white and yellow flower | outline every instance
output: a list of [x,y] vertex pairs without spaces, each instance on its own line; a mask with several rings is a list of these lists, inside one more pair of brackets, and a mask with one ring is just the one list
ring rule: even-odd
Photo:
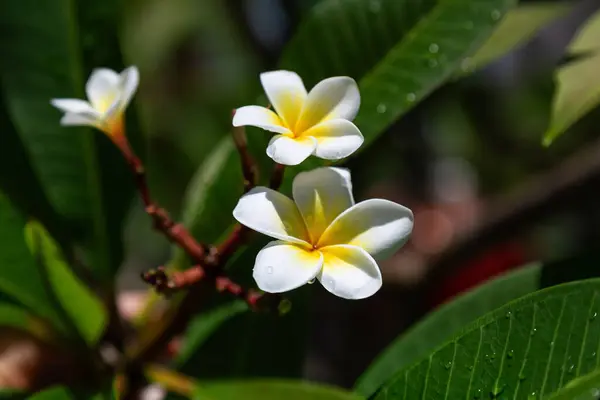
[[139,73],[137,67],[131,66],[120,73],[104,68],[95,69],[87,81],[85,89],[89,101],[78,99],[51,99],[51,104],[65,113],[60,122],[64,126],[90,126],[100,129],[114,139],[123,134],[123,114],[136,91],[139,83]]
[[313,154],[322,159],[337,160],[347,157],[358,149],[365,140],[358,128],[351,122],[357,114],[360,104],[360,94],[356,83],[351,77],[332,77],[319,82],[308,93],[301,78],[294,72],[279,70],[260,74],[260,79],[267,96],[276,113],[266,108],[258,106],[247,106],[237,109],[233,119],[233,126],[253,126],[277,133],[271,140],[267,149],[268,156],[278,163],[288,165],[297,165]]
[[307,172],[298,173],[293,182],[293,200],[280,193],[265,187],[254,188],[242,197],[233,211],[233,215],[241,224],[276,239],[261,250],[256,257],[253,275],[260,289],[273,293],[285,292],[296,288],[316,278],[331,293],[346,299],[360,299],[373,295],[382,285],[381,273],[376,261],[392,255],[408,240],[413,228],[413,214],[410,209],[390,201],[381,199],[373,199],[354,204],[351,179],[348,169],[324,167]]

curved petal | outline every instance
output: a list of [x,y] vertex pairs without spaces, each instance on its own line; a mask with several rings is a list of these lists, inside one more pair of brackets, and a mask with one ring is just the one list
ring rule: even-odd
[[306,131],[303,135],[312,136],[317,140],[317,147],[315,151],[315,156],[329,160],[338,160],[347,157],[353,153],[361,146],[364,141],[364,137],[356,126],[350,121],[343,119],[332,119],[320,123]]
[[307,96],[307,92],[301,78],[295,73],[290,71],[281,70],[262,73],[260,76],[261,83],[270,102],[286,126],[291,130],[293,130],[304,103]]
[[354,205],[351,177],[349,170],[340,168],[328,167],[323,167],[297,174],[293,182],[293,198],[304,220],[312,242],[317,243],[320,236],[339,214]]
[[380,270],[374,259],[364,250],[356,246],[344,245],[338,245],[336,246],[330,246],[320,249],[323,255],[323,264],[322,271],[318,278],[322,285],[330,292],[340,297],[347,299],[362,299],[370,296],[377,292],[382,285],[382,278]]
[[240,198],[233,212],[234,218],[244,225],[254,230],[274,238],[299,244],[304,246],[311,247],[307,242],[308,236],[301,216],[294,202],[283,194],[266,187],[256,187],[251,190]]
[[99,117],[99,113],[86,101],[78,99],[52,99],[50,102],[53,106],[66,113],[80,114],[84,114]]
[[95,126],[98,124],[98,120],[94,118],[90,118],[84,114],[67,113],[60,119],[60,124],[63,126]]
[[275,135],[270,141],[266,151],[267,155],[273,159],[276,163],[287,165],[296,165],[307,159],[315,150],[317,143],[315,139],[311,137],[292,138],[284,135]]
[[300,287],[316,277],[321,270],[323,262],[323,257],[319,251],[308,250],[292,244],[279,241],[274,241],[266,245],[257,255],[253,271],[253,276],[259,288],[265,292],[278,293],[288,291]]
[[357,113],[360,105],[360,94],[356,83],[351,77],[332,77],[319,82],[309,93],[303,107],[295,130],[297,133],[302,132],[316,125],[324,120],[333,119],[342,119],[353,120]]
[[128,106],[138,87],[139,83],[139,69],[135,66],[130,66],[121,72],[120,77],[121,88],[122,92],[120,96],[119,107],[123,109]]
[[118,98],[119,94],[119,89],[120,77],[115,71],[105,68],[96,68],[92,73],[86,84],[86,93],[90,102],[95,109],[102,113],[108,111]]
[[233,126],[237,127],[242,126],[254,126],[266,130],[282,134],[287,134],[291,135],[291,131],[285,127],[279,117],[272,111],[266,108],[258,106],[245,106],[237,109],[233,118]]
[[361,247],[376,259],[381,260],[391,255],[404,245],[412,232],[414,216],[411,210],[399,204],[383,199],[371,199],[358,203],[338,216],[322,235],[317,246],[322,247],[331,245],[346,244]]

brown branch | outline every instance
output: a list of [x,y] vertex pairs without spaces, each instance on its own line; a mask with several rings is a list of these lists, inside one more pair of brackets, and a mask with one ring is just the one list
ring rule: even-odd
[[596,201],[593,196],[589,196],[589,192],[600,188],[600,140],[582,148],[554,168],[530,179],[515,191],[489,202],[488,208],[492,210],[487,218],[457,239],[453,245],[432,260],[425,279],[425,285],[431,285],[454,273],[469,260],[495,243],[512,238],[523,229],[540,220],[576,204],[581,204],[583,200]]

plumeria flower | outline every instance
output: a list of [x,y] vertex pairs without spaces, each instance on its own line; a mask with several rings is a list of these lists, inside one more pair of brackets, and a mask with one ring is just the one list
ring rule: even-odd
[[278,163],[288,165],[297,165],[313,154],[322,159],[337,160],[347,157],[360,147],[364,139],[358,128],[351,122],[357,114],[360,104],[360,94],[356,83],[351,77],[332,77],[319,82],[308,93],[301,78],[294,72],[279,70],[260,74],[260,79],[267,96],[276,113],[266,108],[258,106],[247,106],[237,109],[233,119],[233,126],[253,126],[277,133],[271,140],[267,148],[267,155]]
[[87,81],[85,89],[89,102],[78,99],[51,99],[51,104],[65,113],[60,122],[64,126],[91,126],[99,129],[108,134],[113,140],[123,134],[123,113],[130,102],[137,89],[139,81],[139,73],[137,67],[131,66],[120,73],[104,68],[95,69]]
[[233,215],[241,224],[276,239],[265,246],[257,255],[253,272],[253,276],[261,290],[273,293],[289,291],[317,278],[329,292],[346,299],[361,299],[373,295],[382,285],[381,273],[376,260],[381,260],[393,254],[408,240],[413,228],[413,214],[410,209],[390,201],[381,199],[371,199],[355,204],[352,193],[352,185],[349,171],[341,168],[323,167],[307,172],[298,173],[293,182],[293,200],[280,193],[265,187],[256,187],[242,197],[233,211]]

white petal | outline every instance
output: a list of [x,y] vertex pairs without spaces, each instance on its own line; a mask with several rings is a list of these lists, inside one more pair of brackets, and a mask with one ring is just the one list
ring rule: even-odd
[[268,156],[272,158],[276,163],[287,165],[297,165],[308,158],[316,148],[317,142],[313,137],[305,137],[293,138],[282,135],[275,135],[270,141],[266,151]]
[[342,119],[353,120],[357,113],[360,105],[360,94],[356,83],[351,77],[332,77],[319,82],[309,93],[305,102],[297,124],[295,132],[298,134],[308,129],[325,120],[332,119]]
[[258,253],[253,271],[253,276],[259,288],[265,292],[278,293],[288,291],[300,287],[316,277],[321,270],[323,262],[323,257],[319,251],[308,250],[298,246],[280,241],[272,241]]
[[314,153],[318,157],[329,160],[338,160],[347,157],[353,153],[361,146],[364,141],[364,137],[356,126],[350,121],[343,119],[332,119],[320,123],[306,131],[303,135],[315,137],[317,141],[317,148]]
[[318,247],[331,245],[346,244],[361,247],[377,260],[383,259],[390,256],[406,243],[412,231],[414,218],[411,210],[399,204],[383,199],[370,199],[357,204],[338,216],[322,235],[319,242]]
[[64,126],[96,126],[98,122],[98,119],[90,118],[83,114],[66,113],[60,120],[60,124]]
[[84,114],[94,115],[99,116],[99,113],[87,102],[83,100],[77,99],[52,99],[51,102],[52,105],[62,111],[67,113]]
[[380,270],[374,259],[364,250],[358,247],[346,245],[338,245],[336,246],[331,246],[320,249],[323,255],[323,264],[322,271],[318,278],[322,285],[330,292],[340,297],[347,299],[362,299],[370,296],[377,292],[382,285],[382,278]]
[[120,79],[119,75],[115,71],[105,68],[98,68],[93,71],[86,84],[86,93],[89,100],[93,107],[100,112],[103,113],[109,110],[112,105],[118,100]]
[[308,237],[302,218],[294,202],[283,194],[266,187],[256,187],[251,190],[240,198],[233,212],[234,218],[244,225],[254,230],[274,238],[310,247],[306,241]]
[[293,197],[303,217],[313,244],[317,243],[320,236],[339,214],[354,205],[350,172],[346,169],[330,167],[324,167],[297,174],[293,182]]
[[293,130],[304,103],[307,96],[307,92],[301,78],[295,73],[290,71],[280,70],[263,73],[260,76],[261,83],[270,102],[282,120],[289,129]]
[[121,72],[120,76],[121,90],[122,90],[120,98],[120,108],[123,109],[128,106],[138,87],[139,83],[139,69],[135,66],[130,66]]
[[291,131],[285,127],[279,117],[272,111],[266,108],[258,106],[247,106],[236,109],[233,119],[233,126],[237,127],[250,125],[253,126],[270,131],[282,134],[287,134],[291,135]]

